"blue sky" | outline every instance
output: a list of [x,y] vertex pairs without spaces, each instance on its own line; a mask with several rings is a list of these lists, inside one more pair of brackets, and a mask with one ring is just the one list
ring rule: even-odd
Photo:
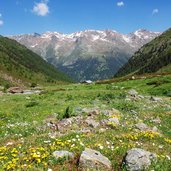
[[0,0],[0,34],[5,35],[10,35],[36,32],[41,33],[48,31],[56,31],[66,33],[70,33],[83,30],[90,29],[96,29],[100,30],[109,29],[115,30],[122,33],[127,33],[132,32],[138,29],[142,28],[154,31],[163,31],[170,27],[171,27],[171,0]]

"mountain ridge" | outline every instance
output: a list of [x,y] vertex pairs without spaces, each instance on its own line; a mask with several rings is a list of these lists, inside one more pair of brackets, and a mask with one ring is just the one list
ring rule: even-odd
[[[66,73],[70,76],[78,81],[89,79],[93,80],[104,79],[111,77],[117,72],[119,68],[123,66],[133,54],[136,51],[145,44],[160,34],[159,32],[152,32],[144,29],[140,29],[130,34],[122,34],[116,31],[110,30],[103,30],[105,31],[97,30],[87,30],[73,33],[69,34],[65,34],[57,32],[46,32],[42,34],[37,33],[14,36],[10,37],[16,40],[20,43],[24,45],[31,50],[43,57],[45,60]],[[82,65],[85,63],[87,65]]]
[[162,72],[171,72],[171,66],[170,68],[171,62],[171,28],[170,28],[158,37],[153,40],[145,45],[136,52],[130,59],[118,72],[115,76],[122,76],[130,74],[140,74],[157,72],[161,73]]

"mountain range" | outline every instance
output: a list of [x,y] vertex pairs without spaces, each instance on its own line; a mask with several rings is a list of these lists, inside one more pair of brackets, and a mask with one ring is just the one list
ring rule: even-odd
[[135,75],[139,74],[152,73],[156,73],[154,72],[161,73],[171,73],[171,28],[170,28],[158,37],[153,40],[145,45],[136,52],[130,59],[118,72],[115,76]]
[[41,34],[36,33],[32,34],[27,34],[12,36],[8,36],[13,39],[14,39],[39,55],[45,60],[49,63],[54,65],[57,68],[64,72],[77,81],[89,80],[96,80],[109,78],[113,76],[130,58],[135,52],[145,44],[149,42],[161,34],[160,32],[152,32],[144,29],[140,29],[132,33],[126,34],[122,34],[112,30],[106,30],[102,31],[98,30],[87,30],[74,33],[70,34],[64,34],[56,32],[48,32]]
[[26,85],[30,85],[33,83],[43,83],[66,82],[71,82],[72,80],[65,74],[56,69],[53,65],[49,64],[39,56],[35,53],[28,49],[24,46],[20,44],[16,41],[11,39],[0,36],[0,85],[20,85],[18,86]]

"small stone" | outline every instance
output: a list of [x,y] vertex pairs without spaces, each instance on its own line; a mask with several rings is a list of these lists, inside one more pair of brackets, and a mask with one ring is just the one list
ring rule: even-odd
[[155,102],[159,102],[163,100],[162,99],[157,97],[152,97],[154,96],[150,97],[150,100]]
[[136,128],[142,131],[145,131],[150,130],[148,126],[146,124],[142,123],[137,123],[135,126]]
[[152,122],[157,123],[155,124],[160,124],[161,122],[160,118],[158,116],[157,118],[152,120]]
[[92,119],[87,118],[85,121],[90,127],[97,128],[99,125],[99,123]]
[[129,95],[134,97],[138,95],[138,92],[135,90],[133,89],[128,92]]
[[53,155],[57,160],[62,158],[66,158],[66,160],[69,160],[70,158],[74,158],[74,154],[70,152],[66,151],[55,151],[54,150]]
[[81,110],[83,111],[81,112],[87,113],[89,116],[96,115],[100,114],[100,112],[98,108],[85,108]]
[[118,118],[110,118],[109,117],[108,122],[112,123],[116,125],[119,125],[120,123]]
[[152,129],[152,132],[158,132],[158,129],[155,125]]
[[99,170],[105,170],[109,171],[113,169],[112,168],[110,160],[106,157],[104,156],[99,152],[98,151],[87,148],[84,148],[86,149],[82,152],[79,163],[79,167],[84,171]]

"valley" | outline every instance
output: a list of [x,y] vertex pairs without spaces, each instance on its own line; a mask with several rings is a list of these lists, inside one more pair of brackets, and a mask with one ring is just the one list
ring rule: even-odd
[[142,1],[120,0],[42,0],[14,0],[10,1],[0,1],[0,171],[171,171],[171,25],[170,21],[171,15],[171,1],[167,0]]
[[36,53],[41,56],[49,63],[53,65],[57,68],[64,72],[76,81],[93,80],[105,79],[112,78],[117,72],[130,58],[137,50],[145,44],[149,42],[162,33],[158,32],[154,32],[143,29],[140,29],[136,31],[128,34],[123,34],[118,32],[114,30],[88,30],[77,32],[70,34],[65,34],[57,32],[46,32],[42,34],[35,33],[33,34],[27,34],[12,36],[8,37],[14,39]]
[[[39,87],[40,92],[36,94],[7,94],[5,93],[0,95],[0,153],[0,162],[1,170],[33,170],[38,171],[49,170],[82,170],[91,168],[102,170],[123,170],[138,167],[130,164],[131,160],[128,156],[124,158],[128,150],[135,150],[142,149],[151,152],[154,156],[155,160],[153,160],[146,170],[153,170],[158,171],[171,169],[171,131],[170,119],[171,117],[171,75],[159,76],[148,77],[136,80],[111,81],[110,83],[104,84],[97,83],[87,84],[52,85]],[[145,167],[142,163],[149,159],[143,158],[142,162],[137,159],[139,163],[139,167]],[[91,155],[88,162],[85,155]],[[99,158],[95,158],[98,153]]]

